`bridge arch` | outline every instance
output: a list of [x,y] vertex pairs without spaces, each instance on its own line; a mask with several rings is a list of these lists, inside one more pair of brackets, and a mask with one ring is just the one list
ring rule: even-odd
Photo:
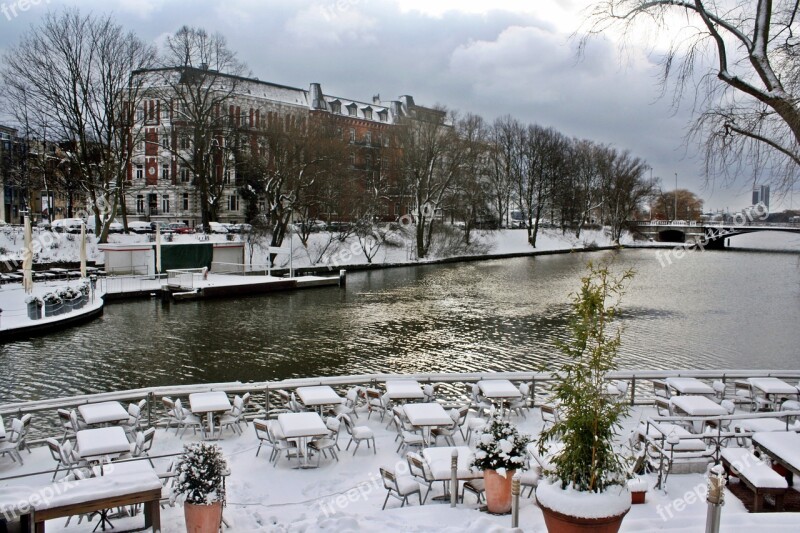
[[659,242],[684,243],[686,239],[686,235],[684,231],[679,230],[675,229],[666,229],[658,232],[658,238]]

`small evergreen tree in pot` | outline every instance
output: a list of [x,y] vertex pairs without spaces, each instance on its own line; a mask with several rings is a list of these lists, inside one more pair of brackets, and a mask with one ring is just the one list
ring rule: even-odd
[[516,470],[523,467],[527,453],[526,446],[531,441],[528,435],[520,434],[514,425],[496,415],[484,428],[479,436],[472,467],[484,472],[487,506],[490,513],[503,514],[509,512],[511,508],[511,480]]
[[175,495],[183,495],[185,499],[184,509],[188,532],[217,532],[221,523],[222,509],[225,499],[225,490],[223,479],[227,469],[227,463],[220,448],[214,444],[200,442],[184,446],[184,452],[180,461],[177,466],[177,476],[174,488]]
[[560,441],[563,446],[552,458],[553,470],[545,472],[548,480],[542,482],[537,490],[537,498],[545,514],[548,530],[558,529],[548,519],[548,510],[563,516],[559,508],[578,512],[576,518],[593,520],[604,519],[617,515],[619,524],[629,508],[631,497],[626,488],[627,468],[625,461],[614,449],[614,440],[620,428],[620,419],[628,410],[627,404],[610,401],[605,394],[607,389],[606,375],[617,368],[617,352],[620,345],[620,328],[611,329],[626,282],[632,278],[634,272],[629,269],[616,278],[610,273],[608,265],[596,266],[590,262],[587,267],[588,274],[582,278],[580,291],[573,296],[573,315],[570,323],[571,339],[558,345],[568,359],[557,374],[554,384],[554,396],[562,415],[551,427],[540,434],[538,445],[540,454],[546,454],[553,441]]

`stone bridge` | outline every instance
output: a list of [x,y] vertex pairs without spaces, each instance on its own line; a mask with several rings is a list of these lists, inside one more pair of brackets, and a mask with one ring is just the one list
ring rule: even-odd
[[650,238],[658,242],[694,243],[710,249],[723,249],[725,245],[725,239],[743,234],[764,231],[774,231],[796,233],[800,234],[800,224],[776,223],[770,223],[758,221],[748,221],[743,224],[708,222],[684,221],[678,220],[672,221],[655,220],[651,221],[632,221],[628,223],[630,230]]

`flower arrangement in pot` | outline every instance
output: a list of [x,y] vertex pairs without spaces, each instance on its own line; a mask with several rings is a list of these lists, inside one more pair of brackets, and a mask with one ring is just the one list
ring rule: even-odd
[[54,292],[49,293],[45,294],[43,298],[46,316],[53,316],[62,313],[62,299]]
[[580,291],[572,297],[573,316],[570,323],[571,339],[558,347],[569,358],[556,375],[553,391],[562,415],[552,426],[542,432],[537,443],[540,454],[546,455],[554,441],[562,444],[550,460],[553,467],[545,472],[546,479],[539,483],[536,494],[549,531],[596,531],[617,532],[631,505],[631,495],[626,485],[629,471],[625,458],[615,451],[614,442],[620,428],[620,418],[627,412],[628,406],[620,402],[609,401],[606,396],[606,374],[616,369],[617,350],[620,344],[620,330],[609,331],[617,313],[625,282],[633,276],[633,271],[629,270],[614,278],[607,265],[595,266],[590,262],[587,267],[588,273],[582,278]]
[[36,296],[28,296],[25,300],[27,307],[27,311],[29,319],[34,320],[41,319],[42,315],[42,308],[44,304],[42,299]]
[[174,487],[175,496],[182,495],[184,499],[184,510],[187,529],[188,533],[218,533],[222,518],[222,509],[225,499],[224,477],[227,471],[227,463],[218,445],[201,442],[184,445],[184,452],[177,466],[177,478]]
[[521,434],[514,425],[496,415],[484,428],[479,437],[473,462],[471,467],[484,472],[484,478],[487,506],[489,513],[502,514],[510,512],[511,508],[511,482],[515,471],[523,466],[527,452],[526,447],[530,440],[529,435]]

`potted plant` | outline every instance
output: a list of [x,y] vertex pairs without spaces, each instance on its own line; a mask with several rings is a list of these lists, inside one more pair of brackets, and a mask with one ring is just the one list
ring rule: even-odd
[[627,487],[631,494],[631,504],[644,504],[646,499],[646,493],[648,489],[648,484],[645,479],[637,476],[627,481]]
[[181,459],[177,466],[177,477],[174,489],[175,495],[183,495],[185,500],[184,509],[186,524],[188,533],[218,533],[222,518],[222,509],[225,499],[224,475],[226,475],[227,463],[218,445],[199,442],[184,446],[184,451]]
[[554,377],[554,399],[559,403],[562,416],[549,428],[541,433],[538,443],[539,453],[545,455],[554,441],[560,441],[561,446],[551,457],[552,469],[545,472],[546,479],[538,485],[536,495],[549,532],[562,531],[571,532],[588,530],[615,533],[631,506],[631,496],[627,487],[628,469],[625,459],[614,450],[614,440],[620,428],[620,419],[629,409],[624,403],[609,401],[606,396],[606,374],[616,369],[617,350],[620,344],[620,330],[609,331],[617,312],[619,300],[623,293],[624,283],[633,276],[633,271],[629,270],[614,278],[607,265],[595,267],[591,262],[587,266],[588,274],[582,278],[580,291],[572,297],[573,316],[570,323],[571,339],[558,345],[568,360]]
[[45,316],[54,316],[62,313],[62,301],[60,297],[55,293],[51,292],[46,294],[43,298],[44,304]]
[[511,482],[516,470],[523,466],[527,452],[526,447],[530,440],[528,435],[520,434],[514,425],[496,415],[484,428],[479,437],[472,466],[484,473],[485,492],[488,511],[495,514],[505,514],[511,511]]
[[42,318],[42,313],[43,301],[41,298],[34,296],[28,296],[26,299],[28,318],[32,320],[37,320]]

